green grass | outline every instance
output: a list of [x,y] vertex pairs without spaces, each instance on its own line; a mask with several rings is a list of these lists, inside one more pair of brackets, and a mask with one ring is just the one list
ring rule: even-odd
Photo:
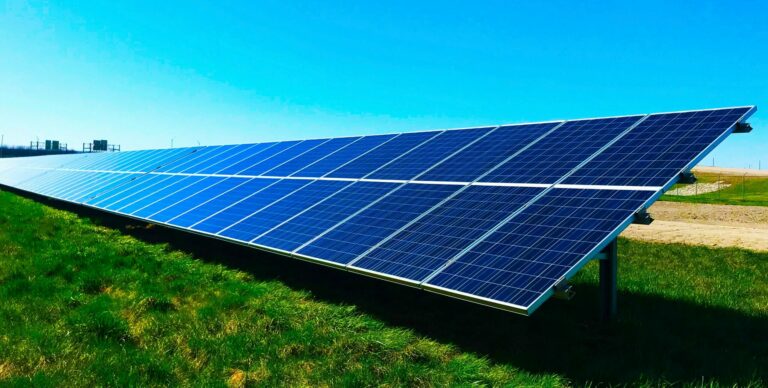
[[[768,206],[768,177],[746,176],[736,176],[696,173],[697,182],[702,183],[727,182],[730,186],[717,191],[703,194],[688,196],[683,196],[665,195],[660,200],[675,202],[720,204],[731,205],[739,205]],[[686,186],[685,184],[677,184],[674,188]]]
[[196,257],[150,240],[163,237],[157,229],[115,230],[69,212],[54,209],[6,192],[0,192],[0,385],[22,386],[145,385],[203,385],[314,386],[361,385],[418,386],[470,385],[551,386],[610,384],[659,386],[668,384],[761,386],[768,383],[768,255],[734,249],[711,249],[620,241],[620,321],[607,329],[595,323],[597,267],[590,263],[574,281],[578,296],[570,302],[549,301],[530,319],[428,293],[240,248],[229,250],[212,241],[211,255],[230,264],[214,264],[206,254]]

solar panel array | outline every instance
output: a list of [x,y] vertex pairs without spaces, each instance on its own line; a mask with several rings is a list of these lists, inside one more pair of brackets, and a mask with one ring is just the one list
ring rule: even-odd
[[755,110],[754,106],[697,111],[382,135],[249,144],[8,159],[0,160],[0,184],[37,194],[251,246],[265,250],[407,284],[529,315],[552,294],[554,285],[571,276],[630,223],[635,213],[646,207],[730,133]]

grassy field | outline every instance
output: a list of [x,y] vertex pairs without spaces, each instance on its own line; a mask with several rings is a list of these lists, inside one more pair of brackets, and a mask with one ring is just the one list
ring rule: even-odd
[[[688,196],[664,195],[660,200],[679,202],[704,203],[734,205],[768,206],[768,177],[723,175],[702,173],[696,173],[697,183],[712,183],[721,182],[724,188],[718,191],[695,195]],[[679,184],[672,188],[685,187],[687,185]],[[726,183],[731,186],[725,187]]]
[[620,320],[608,328],[596,324],[597,266],[590,263],[574,281],[577,296],[573,301],[548,301],[531,319],[411,289],[226,244],[104,217],[88,218],[42,205],[6,192],[0,192],[0,385],[237,385],[379,385],[402,386],[482,385],[543,386],[592,385],[601,383],[657,386],[671,384],[760,386],[768,383],[768,255],[733,249],[714,249],[620,241]]

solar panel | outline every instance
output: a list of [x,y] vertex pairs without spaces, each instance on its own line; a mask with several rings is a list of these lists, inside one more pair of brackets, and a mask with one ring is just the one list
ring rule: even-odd
[[113,153],[65,155],[0,160],[0,185],[88,206],[309,261],[329,265],[524,314],[530,314],[632,222],[636,214],[646,208],[755,111],[755,106],[707,110],[367,136]]

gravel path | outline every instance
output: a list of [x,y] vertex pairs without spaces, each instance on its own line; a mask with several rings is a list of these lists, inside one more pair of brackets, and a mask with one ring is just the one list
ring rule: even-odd
[[670,202],[656,202],[649,211],[656,221],[647,226],[641,225],[632,225],[621,235],[627,238],[666,243],[679,243],[717,247],[737,247],[761,251],[768,251],[768,207],[678,203]]

